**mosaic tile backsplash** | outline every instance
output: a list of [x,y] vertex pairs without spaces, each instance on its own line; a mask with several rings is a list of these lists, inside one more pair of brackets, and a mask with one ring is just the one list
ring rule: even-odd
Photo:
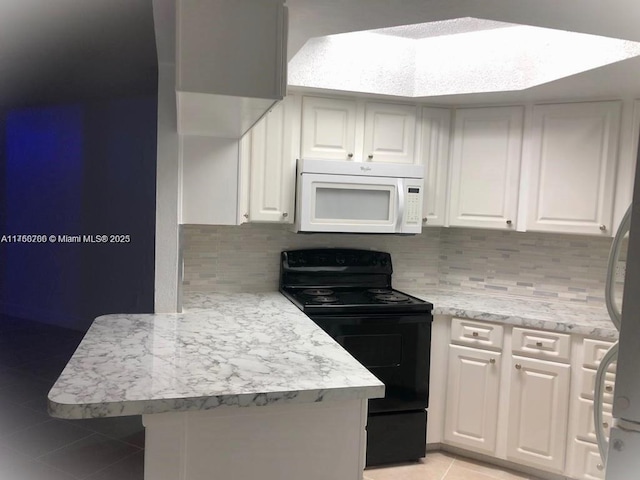
[[422,292],[437,288],[451,288],[499,294],[535,297],[546,300],[567,301],[602,305],[607,261],[611,239],[568,235],[455,228],[426,228],[420,236],[294,234],[284,225],[246,224],[241,226],[217,226],[185,225],[183,233],[184,274],[183,285],[185,291],[255,292],[276,290],[278,285],[280,251],[289,249],[321,247],[340,247],[373,249],[391,252],[394,264],[393,282],[395,288]]
[[282,250],[305,248],[330,247],[358,248],[387,251],[392,255],[394,271],[393,280],[394,286],[399,289],[438,287],[439,277],[440,229],[429,230],[426,234],[411,236],[332,234],[295,234],[283,225],[257,224],[245,224],[240,226],[217,226],[185,225],[183,230],[184,248],[184,266],[183,287],[185,291],[202,291],[247,292],[272,291],[278,289],[280,254]]

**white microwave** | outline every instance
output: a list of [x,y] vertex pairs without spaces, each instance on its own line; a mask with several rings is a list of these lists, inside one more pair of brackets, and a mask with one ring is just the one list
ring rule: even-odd
[[301,232],[326,232],[387,234],[391,233],[408,234],[421,233],[422,225],[423,185],[424,167],[420,165],[406,165],[375,163],[364,163],[303,159],[298,161],[296,188],[296,215],[295,230]]

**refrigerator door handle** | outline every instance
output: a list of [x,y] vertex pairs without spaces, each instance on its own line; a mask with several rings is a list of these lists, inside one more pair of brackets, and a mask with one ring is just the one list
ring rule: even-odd
[[620,257],[620,252],[625,235],[630,231],[632,206],[630,206],[624,216],[617,231],[611,246],[608,262],[605,290],[605,300],[608,311],[612,321],[618,331],[620,330],[621,318],[621,313],[615,302],[615,272],[617,263]]
[[616,342],[610,348],[603,357],[598,367],[595,379],[594,400],[594,420],[596,439],[600,455],[606,467],[608,452],[608,443],[603,425],[603,406],[604,385],[607,370],[611,363],[617,359],[618,351],[618,343]]

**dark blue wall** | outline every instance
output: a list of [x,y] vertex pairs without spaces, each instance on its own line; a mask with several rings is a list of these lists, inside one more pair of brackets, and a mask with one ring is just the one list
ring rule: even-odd
[[2,313],[83,330],[89,327],[94,317],[105,313],[153,311],[154,267],[157,96],[151,96],[52,106],[6,109],[0,113],[0,236],[26,234],[61,235],[130,235],[130,243],[66,243],[60,242],[30,243],[0,242],[0,308]]

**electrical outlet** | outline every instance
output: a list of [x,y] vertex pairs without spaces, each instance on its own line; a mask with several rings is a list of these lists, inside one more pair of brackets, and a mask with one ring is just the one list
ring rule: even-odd
[[626,262],[622,261],[618,261],[615,268],[615,281],[616,283],[620,283],[624,282],[625,278],[626,270]]

